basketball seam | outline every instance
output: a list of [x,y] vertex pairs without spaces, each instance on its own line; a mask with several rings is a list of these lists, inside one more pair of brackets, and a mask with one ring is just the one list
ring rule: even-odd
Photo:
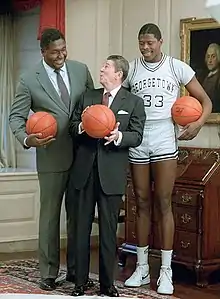
[[46,130],[51,127],[55,124],[57,123],[55,122],[53,123],[49,126],[45,128],[41,131],[42,133]]
[[[95,117],[87,111],[87,112],[90,116],[101,124],[103,125],[103,124],[99,119]],[[105,111],[101,111],[104,112],[104,113],[107,118],[107,113],[106,115]],[[106,126],[107,129],[110,130],[110,128]]]
[[[108,119],[108,116],[104,110],[103,111],[104,113],[107,119]],[[109,126],[108,129],[109,130],[110,130]],[[110,110],[112,111],[111,108]],[[114,114],[113,111],[112,113]]]
[[31,129],[32,131],[34,129],[37,124],[39,121],[40,120],[49,115],[47,114],[43,115],[40,119],[39,117],[38,122],[37,121]]
[[173,116],[173,118],[177,117],[186,118],[198,116],[200,115],[194,115],[190,116],[186,115],[181,115],[179,116]]
[[[176,105],[180,105],[184,107],[191,108],[192,108],[191,106],[189,106],[182,104],[178,104]],[[196,108],[193,107],[194,108],[193,109],[200,113],[202,112]],[[175,106],[174,107],[175,109]]]

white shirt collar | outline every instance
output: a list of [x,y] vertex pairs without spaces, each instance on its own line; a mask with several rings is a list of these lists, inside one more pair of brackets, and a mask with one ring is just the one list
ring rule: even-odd
[[[111,97],[114,99],[116,95],[121,87],[121,85],[120,85],[114,89],[110,91]],[[107,91],[106,88],[105,90],[104,88],[104,95]]]
[[[54,70],[56,69],[54,69],[47,64],[43,58],[43,61],[42,62],[44,67],[48,74],[54,74]],[[66,67],[66,63],[64,63],[63,67],[59,69],[63,72],[66,72],[67,71]]]

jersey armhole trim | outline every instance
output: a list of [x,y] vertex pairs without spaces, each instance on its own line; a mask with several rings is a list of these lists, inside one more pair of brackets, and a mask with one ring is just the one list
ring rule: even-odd
[[173,57],[169,57],[170,59],[169,58],[169,63],[171,68],[171,72],[172,72],[178,86],[182,85],[181,84],[181,83],[178,78],[177,74],[176,74],[173,62]]
[[138,67],[138,59],[135,59],[134,64],[134,68],[132,73],[131,74],[129,82],[130,81],[129,83],[133,80],[136,75]]

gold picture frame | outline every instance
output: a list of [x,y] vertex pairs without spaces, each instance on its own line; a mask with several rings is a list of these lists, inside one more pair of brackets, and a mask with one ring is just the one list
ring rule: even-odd
[[[202,64],[201,65],[201,69],[203,68],[208,70],[208,66],[205,67],[205,56],[209,45],[214,43],[220,46],[220,24],[211,18],[202,19],[198,19],[193,17],[194,18],[180,19],[180,28],[181,50],[181,60],[185,62],[190,65],[196,73],[198,79],[197,72],[198,65]],[[214,108],[214,104],[213,104],[213,108],[216,112],[211,113],[211,115],[206,123],[220,123],[220,83],[219,85],[219,92],[215,92],[218,89],[213,89],[214,91],[214,97],[213,102],[217,103],[215,106],[218,105],[218,95],[219,93],[219,108]],[[189,94],[185,88],[185,87],[181,87],[181,96]],[[219,71],[220,69],[220,60],[219,62]],[[207,74],[205,78],[209,77]],[[201,81],[199,80],[202,85]],[[220,75],[219,78],[220,81]]]

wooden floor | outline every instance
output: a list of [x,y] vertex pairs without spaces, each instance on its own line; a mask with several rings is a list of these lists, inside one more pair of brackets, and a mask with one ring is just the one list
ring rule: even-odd
[[[194,274],[181,267],[179,267],[174,269],[175,275],[175,293],[174,295],[182,299],[220,299],[220,273],[212,277],[211,284],[206,288],[201,289],[194,286]],[[135,264],[135,257],[132,256],[128,258],[126,266],[124,269],[116,268],[116,279],[123,281],[131,274],[134,268]],[[25,259],[38,257],[37,256],[36,252],[25,252],[23,253],[0,253],[0,261],[3,261],[15,259]],[[156,279],[158,274],[159,268],[159,260],[154,258],[150,260],[152,282],[150,287],[155,290],[156,288]],[[93,249],[91,253],[91,272],[98,273],[98,249]],[[65,253],[64,250],[61,254],[61,263],[65,264]]]

